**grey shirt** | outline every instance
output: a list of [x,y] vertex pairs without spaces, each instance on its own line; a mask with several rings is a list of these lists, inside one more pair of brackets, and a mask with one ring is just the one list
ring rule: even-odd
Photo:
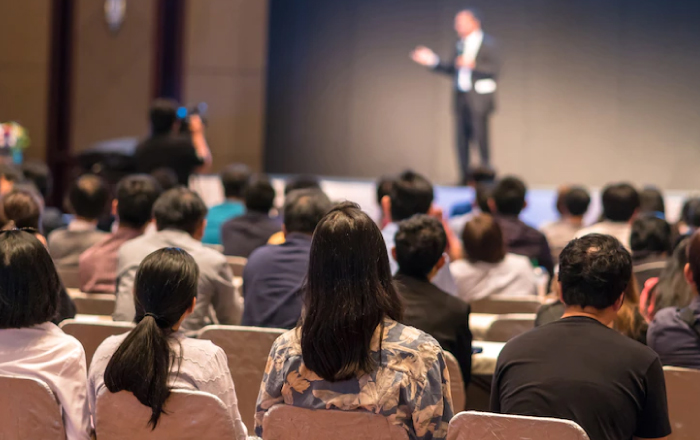
[[169,247],[181,248],[191,254],[197,263],[200,271],[198,292],[195,310],[182,324],[183,330],[191,332],[215,322],[226,325],[234,325],[240,323],[242,308],[242,300],[233,285],[233,275],[224,255],[207,247],[183,231],[168,229],[142,236],[127,242],[120,249],[118,255],[116,304],[113,316],[115,321],[134,321],[135,309],[133,291],[135,274],[141,262],[150,254],[159,249]]
[[96,229],[83,229],[73,230],[66,228],[61,228],[53,231],[48,237],[47,241],[50,254],[57,267],[76,268],[78,267],[80,255],[86,250],[102,240],[108,235],[107,233]]

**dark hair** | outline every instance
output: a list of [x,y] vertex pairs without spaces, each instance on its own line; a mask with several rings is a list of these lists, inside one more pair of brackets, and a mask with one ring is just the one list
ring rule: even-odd
[[590,306],[600,310],[610,307],[619,299],[627,287],[632,275],[632,262],[630,254],[618,240],[611,236],[599,234],[589,234],[583,237],[572,240],[562,251],[559,258],[560,266],[558,277],[562,287],[562,297],[565,304],[569,306],[579,306],[583,308]]
[[126,176],[119,181],[116,190],[118,203],[117,208],[120,223],[133,228],[140,228],[147,224],[153,217],[153,206],[161,193],[161,189],[158,183],[152,176],[145,174]]
[[591,201],[590,195],[585,188],[576,186],[568,189],[563,198],[564,207],[569,214],[576,217],[584,215],[587,211]]
[[631,249],[635,254],[639,252],[654,253],[662,253],[671,251],[672,241],[672,233],[670,225],[664,220],[650,214],[646,214],[636,218],[632,225],[630,240]]
[[286,196],[284,208],[284,225],[287,233],[296,232],[311,234],[313,233],[318,223],[332,207],[331,202],[325,193],[317,189],[302,189],[293,191]]
[[0,176],[6,180],[13,182],[17,182],[21,180],[22,176],[21,172],[17,168],[17,167],[11,164],[5,163],[0,163]]
[[465,224],[462,234],[462,238],[466,258],[473,263],[479,262],[496,263],[500,262],[506,257],[506,249],[502,231],[498,223],[491,215],[484,213],[478,215]]
[[639,193],[639,209],[640,213],[658,213],[665,214],[665,205],[663,196],[661,192],[658,188],[651,186],[646,186]]
[[178,103],[172,99],[158,98],[153,101],[150,110],[150,118],[152,134],[155,135],[167,134],[171,132],[177,120],[177,115]]
[[[654,310],[658,311],[666,307],[673,307],[682,308],[687,306],[691,301],[694,295],[691,287],[686,281],[684,274],[684,269],[688,261],[688,246],[691,238],[684,238],[677,246],[660,276],[657,284],[654,290],[656,294],[654,296]],[[644,306],[648,307],[649,303]]]
[[694,281],[697,286],[700,286],[700,232],[694,232],[689,239],[687,251],[687,259]]
[[246,208],[250,211],[259,212],[267,214],[271,210],[274,205],[275,195],[275,190],[267,176],[261,175],[251,176],[249,183],[244,191],[244,197]]
[[496,173],[494,169],[488,166],[479,165],[479,166],[470,167],[468,171],[468,181],[475,184],[484,182],[485,183],[493,183],[496,177]]
[[382,199],[386,196],[390,196],[392,187],[394,180],[394,176],[382,176],[376,183],[376,200],[377,204],[381,204]]
[[178,177],[176,173],[172,168],[166,167],[160,167],[155,169],[150,173],[153,178],[158,182],[162,190],[162,191],[166,191],[178,187],[179,185]]
[[492,196],[499,214],[515,216],[519,215],[525,206],[525,200],[527,189],[523,181],[516,177],[509,176],[500,180],[496,185],[493,191]]
[[6,227],[9,226],[15,228],[30,228],[39,231],[43,204],[38,195],[29,190],[15,187],[13,190],[2,198],[2,208],[5,220],[9,223]]
[[50,255],[42,243],[32,234],[18,230],[8,230],[0,233],[0,328],[25,328],[53,320],[57,313],[59,305],[59,293],[61,289],[59,278]]
[[404,220],[418,214],[426,214],[430,210],[434,197],[434,190],[432,184],[424,177],[410,170],[402,173],[394,181],[390,193],[392,221],[396,222]]
[[691,227],[696,228],[700,227],[700,197],[693,197],[685,202],[682,209],[681,218],[687,225]]
[[295,176],[287,180],[285,187],[284,194],[286,195],[293,191],[301,189],[321,189],[320,181],[318,177],[311,175],[298,175],[300,176]]
[[436,218],[424,214],[420,214],[400,222],[398,231],[395,236],[396,259],[401,273],[418,278],[424,278],[433,270],[445,251],[447,244],[447,237],[442,223]]
[[225,198],[236,198],[240,199],[243,198],[243,193],[251,175],[249,168],[243,164],[231,164],[222,170],[220,177],[224,191]]
[[636,190],[632,185],[625,183],[618,183],[609,185],[605,187],[602,196],[603,214],[604,218],[614,222],[626,222],[630,220],[639,207],[640,203],[639,196]]
[[475,200],[480,210],[485,213],[491,213],[490,207],[488,202],[492,195],[493,190],[494,186],[495,186],[493,182],[480,182],[476,184],[475,191]]
[[178,372],[182,357],[182,349],[177,359],[170,345],[171,330],[191,305],[197,294],[198,267],[193,258],[183,249],[165,248],[156,251],[147,256],[139,266],[134,283],[134,300],[136,308],[136,326],[123,341],[111,358],[104,373],[104,384],[112,394],[124,390],[131,392],[144,405],[153,409],[149,424],[154,430],[172,388],[168,384],[169,373],[176,363]]
[[22,164],[22,172],[25,179],[33,184],[42,197],[42,198],[47,199],[51,194],[53,186],[52,174],[49,168],[45,163],[37,161],[28,161]]
[[345,202],[332,209],[319,223],[314,234],[311,247],[307,282],[304,289],[305,314],[302,319],[301,330],[301,346],[303,361],[308,368],[327,381],[335,382],[373,371],[377,366],[371,354],[371,341],[376,330],[386,317],[398,321],[402,320],[402,304],[394,287],[385,243],[378,227],[356,204]]
[[184,231],[192,235],[200,224],[206,217],[208,210],[205,204],[197,193],[183,187],[179,187],[164,192],[156,201],[153,207],[153,212],[158,231],[170,228]]
[[96,219],[101,216],[104,212],[110,197],[110,193],[107,185],[102,178],[92,174],[85,174],[77,179],[70,188],[68,195],[68,202],[71,211],[78,216],[91,220]]

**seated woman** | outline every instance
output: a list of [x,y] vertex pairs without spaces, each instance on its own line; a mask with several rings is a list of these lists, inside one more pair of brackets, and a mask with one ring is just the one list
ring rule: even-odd
[[89,439],[91,432],[86,383],[87,368],[83,347],[76,339],[63,333],[58,327],[50,322],[57,313],[59,302],[60,281],[50,255],[42,243],[30,233],[17,230],[0,231],[0,374],[36,378],[46,383],[54,393],[62,409],[67,440]]
[[506,296],[528,296],[537,294],[537,282],[532,264],[528,258],[523,256],[507,253],[501,228],[492,216],[488,214],[480,214],[465,225],[462,235],[463,247],[467,258],[450,263],[450,270],[457,284],[458,296],[467,303],[497,295]]
[[97,349],[91,364],[88,380],[88,400],[94,417],[97,397],[104,392],[130,391],[143,404],[151,408],[152,414],[149,424],[155,428],[160,417],[164,412],[164,406],[172,389],[196,390],[210,393],[220,398],[228,408],[235,426],[238,440],[244,440],[248,434],[240,416],[234,387],[224,351],[209,341],[186,338],[183,332],[178,331],[183,320],[195,309],[199,270],[193,258],[182,249],[166,248],[154,252],[144,259],[137,272],[134,287],[137,326],[129,333],[107,338]]
[[453,411],[444,355],[438,343],[426,333],[399,323],[402,317],[402,305],[393,284],[386,248],[380,231],[374,222],[353,203],[343,203],[329,212],[316,227],[311,247],[307,283],[304,294],[305,310],[300,326],[281,335],[272,347],[258,397],[255,426],[256,434],[262,437],[262,423],[265,413],[276,404],[287,404],[312,409],[364,410],[386,416],[392,424],[404,427],[412,439],[444,439]]

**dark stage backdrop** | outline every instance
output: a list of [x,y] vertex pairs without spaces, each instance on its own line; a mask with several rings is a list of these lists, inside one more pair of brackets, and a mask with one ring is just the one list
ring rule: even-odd
[[266,170],[277,173],[312,173],[343,176],[372,177],[410,167],[444,184],[457,180],[451,100],[451,80],[413,64],[407,56],[413,47],[423,43],[445,57],[452,52],[456,38],[452,29],[453,14],[463,6],[475,6],[483,12],[485,31],[495,36],[500,43],[503,61],[497,113],[492,121],[494,163],[500,172],[518,174],[532,184],[580,183],[597,186],[614,179],[657,184],[667,189],[700,189],[700,7],[697,0],[476,0],[470,3],[454,0],[271,0],[266,149]]

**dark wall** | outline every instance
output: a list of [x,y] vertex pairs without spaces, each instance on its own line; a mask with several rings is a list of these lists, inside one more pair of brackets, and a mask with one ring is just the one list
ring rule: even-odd
[[483,12],[485,31],[495,36],[501,45],[503,67],[499,90],[499,109],[492,122],[494,162],[500,172],[517,173],[533,184],[572,182],[599,185],[611,180],[627,179],[640,183],[655,183],[666,188],[694,188],[700,186],[700,174],[694,170],[700,160],[700,2],[672,0],[478,0],[467,4],[457,0],[350,0],[338,3],[321,0],[271,0],[270,49],[268,80],[266,167],[268,172],[297,172],[370,177],[411,167],[441,182],[456,181],[457,170],[454,150],[450,79],[432,74],[411,62],[407,55],[416,44],[426,44],[445,56],[452,52],[456,38],[452,29],[453,14],[463,6],[476,6]]

